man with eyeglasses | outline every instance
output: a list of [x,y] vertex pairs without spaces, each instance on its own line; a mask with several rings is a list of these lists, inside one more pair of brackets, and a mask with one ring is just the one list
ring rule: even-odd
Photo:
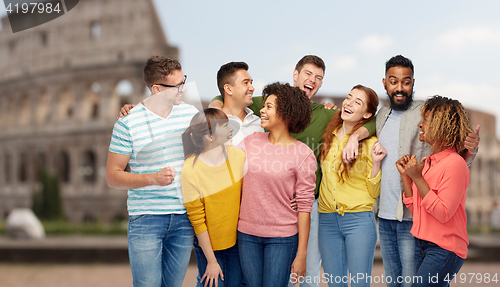
[[[109,150],[106,171],[107,184],[111,187],[128,190],[127,208],[129,213],[128,236],[128,248],[134,286],[182,286],[190,258],[194,236],[194,232],[184,207],[179,174],[184,161],[181,135],[189,125],[191,119],[198,111],[195,107],[182,102],[182,94],[185,90],[186,77],[183,73],[179,62],[162,56],[154,56],[149,58],[144,69],[144,80],[151,93],[151,97],[146,101],[135,106],[128,115],[118,119],[115,124]],[[131,172],[124,170],[129,164]]]

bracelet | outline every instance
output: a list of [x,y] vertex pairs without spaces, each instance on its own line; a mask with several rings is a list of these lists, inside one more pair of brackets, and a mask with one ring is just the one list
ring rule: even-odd
[[475,146],[477,147],[473,150],[475,151],[469,151],[470,154],[475,155],[478,153],[478,146]]

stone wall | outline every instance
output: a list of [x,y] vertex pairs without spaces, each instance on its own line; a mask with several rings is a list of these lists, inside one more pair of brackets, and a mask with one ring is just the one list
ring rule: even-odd
[[59,176],[65,214],[69,221],[99,220],[105,222],[127,217],[126,205],[127,191],[108,188],[105,179],[107,153],[113,126],[122,103],[138,103],[148,94],[142,79],[142,69],[151,55],[164,55],[178,60],[178,49],[168,45],[151,0],[142,1],[130,0],[83,0],[67,14],[52,21],[34,28],[13,34],[7,18],[3,18],[0,36],[0,137],[0,219],[4,219],[12,209],[20,207],[31,207],[32,193],[39,188],[40,169],[45,168]]

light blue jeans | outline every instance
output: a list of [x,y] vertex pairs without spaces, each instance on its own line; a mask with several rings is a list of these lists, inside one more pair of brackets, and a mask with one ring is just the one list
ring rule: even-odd
[[327,281],[328,286],[340,286],[349,287],[348,282],[351,282],[351,287],[364,286],[370,286],[374,255],[377,239],[377,233],[375,219],[374,215],[372,211],[347,213],[343,216],[337,213],[320,213],[319,230],[319,246],[323,261],[324,275],[322,275],[322,282]]
[[260,237],[238,232],[238,248],[240,259],[241,268],[243,272],[244,279],[247,285],[253,287],[287,287],[290,280],[291,265],[296,256],[298,244],[298,234],[288,237]]
[[409,221],[387,220],[388,219],[379,218],[380,251],[382,256],[387,287],[410,287],[412,284],[413,278],[416,272],[415,263],[415,237],[410,233],[413,222]]
[[129,216],[128,233],[128,249],[134,287],[181,287],[187,270],[193,246],[194,232],[191,224],[188,218],[187,214],[177,214],[151,215],[147,214]]

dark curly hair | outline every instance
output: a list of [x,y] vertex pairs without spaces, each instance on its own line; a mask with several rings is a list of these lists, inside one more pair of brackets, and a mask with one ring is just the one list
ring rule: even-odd
[[312,112],[312,106],[310,100],[300,88],[291,86],[288,82],[283,84],[276,82],[275,83],[269,84],[264,87],[262,94],[263,102],[271,95],[276,95],[276,113],[288,126],[290,133],[299,133],[305,130],[305,129],[310,123]]

